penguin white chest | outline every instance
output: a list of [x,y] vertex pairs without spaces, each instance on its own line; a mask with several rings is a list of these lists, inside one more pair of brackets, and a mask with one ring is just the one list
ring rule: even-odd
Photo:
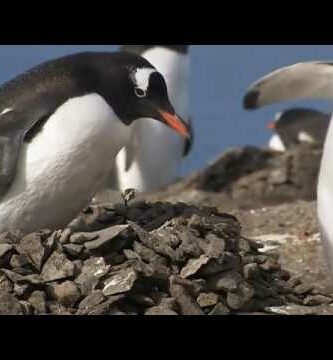
[[111,108],[102,97],[96,94],[91,94],[69,100],[57,109],[55,113],[49,118],[40,133],[28,144],[24,144],[19,161],[15,179],[11,187],[0,203],[0,231],[15,229],[20,229],[25,232],[33,231],[40,228],[49,228],[54,229],[65,225],[72,220],[89,201],[109,172],[108,165],[113,166],[105,161],[105,157],[114,158],[125,143],[127,134],[126,126],[119,120]]
[[318,217],[322,238],[322,242],[330,269],[333,277],[333,223],[332,218],[333,196],[333,128],[332,121],[328,131],[324,149],[320,172],[318,186]]

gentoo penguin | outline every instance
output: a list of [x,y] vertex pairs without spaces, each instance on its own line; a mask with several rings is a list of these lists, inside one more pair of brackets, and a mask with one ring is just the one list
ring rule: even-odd
[[305,108],[293,108],[276,114],[274,121],[273,121],[268,124],[268,128],[272,130],[275,133],[272,137],[269,143],[269,148],[276,151],[283,152],[302,143],[306,143],[323,146],[328,129],[331,116],[330,114],[324,113],[316,110]]
[[159,190],[175,181],[178,175],[181,160],[189,153],[192,145],[193,134],[189,118],[189,90],[190,62],[188,51],[189,46],[181,45],[122,45],[121,50],[138,54],[149,60],[164,77],[167,85],[171,103],[174,105],[176,111],[189,125],[191,136],[186,139],[163,125],[148,118],[136,121],[132,128],[131,139],[125,148],[117,155],[115,172],[116,176],[112,176],[112,180],[117,180],[113,187],[122,191],[131,188],[145,192]]
[[[311,62],[299,63],[279,69],[255,82],[249,89],[244,99],[244,106],[248,109],[256,109],[277,102],[288,100],[311,99],[333,99],[333,63],[319,62]],[[333,207],[333,127],[331,121],[328,131],[324,146],[323,155],[319,177],[317,198],[318,216],[323,246],[327,260],[332,275],[333,277],[333,223],[332,219]]]
[[0,232],[17,229],[26,233],[42,228],[57,229],[66,225],[87,205],[110,171],[113,164],[107,165],[105,158],[114,159],[127,142],[130,134],[130,127],[138,119],[148,117],[169,126],[183,136],[189,136],[188,126],[175,112],[169,100],[165,81],[163,77],[148,61],[137,55],[124,52],[108,53],[87,52],[63,57],[39,65],[0,87]]

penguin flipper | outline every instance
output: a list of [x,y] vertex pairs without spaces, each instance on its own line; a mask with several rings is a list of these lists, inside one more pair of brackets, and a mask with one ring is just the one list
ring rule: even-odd
[[22,147],[24,136],[29,129],[29,125],[32,125],[31,122],[20,113],[14,111],[10,111],[0,116],[0,197],[2,197],[7,191],[11,185],[15,177],[17,169],[18,161]]
[[281,68],[261,78],[249,87],[244,98],[243,103],[245,109],[256,109],[268,105],[279,102],[291,100],[326,99],[332,99],[333,95],[333,64],[329,62],[305,62]]

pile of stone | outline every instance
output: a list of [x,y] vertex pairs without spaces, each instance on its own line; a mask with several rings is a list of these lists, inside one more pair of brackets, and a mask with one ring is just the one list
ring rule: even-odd
[[261,252],[257,242],[243,238],[240,224],[233,216],[220,213],[215,208],[199,208],[180,203],[175,205],[164,203],[149,204],[143,201],[134,201],[129,207],[118,205],[112,208],[104,206],[89,207],[66,229],[54,232],[43,230],[24,236],[20,232],[0,234],[0,314],[119,315],[204,315],[254,314],[318,313],[332,302],[332,298],[317,293],[283,270],[275,257]]

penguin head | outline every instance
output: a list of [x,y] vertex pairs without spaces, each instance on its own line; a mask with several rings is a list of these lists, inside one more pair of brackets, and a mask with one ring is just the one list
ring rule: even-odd
[[[119,52],[115,58],[117,66],[112,66],[112,80],[116,80],[109,96],[109,100],[114,110],[121,121],[128,126],[132,125],[136,120],[144,118],[150,118],[163,123],[171,128],[184,137],[190,137],[190,129],[187,123],[177,115],[169,99],[167,87],[164,77],[146,60],[140,56],[133,53]],[[108,81],[104,77],[104,81]]]
[[329,119],[329,115],[315,110],[303,108],[296,108],[294,109],[290,109],[283,112],[277,113],[274,120],[268,124],[268,128],[272,130],[279,135],[283,143],[288,147],[297,145],[301,143],[314,143],[322,140],[323,141],[325,137],[325,132],[327,129]]

